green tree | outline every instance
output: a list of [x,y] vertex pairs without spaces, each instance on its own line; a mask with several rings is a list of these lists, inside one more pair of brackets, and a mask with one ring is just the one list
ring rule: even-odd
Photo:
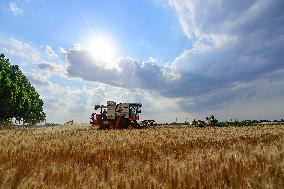
[[218,121],[215,117],[214,115],[209,116],[211,117],[206,117],[207,124],[214,127],[219,125],[218,122]]
[[21,71],[17,65],[11,65],[9,59],[5,59],[4,54],[0,54],[0,123],[10,123],[13,117],[19,122],[21,121],[25,124],[34,124],[39,123],[45,120],[45,114],[43,111],[43,102],[39,95],[35,89],[30,83],[26,77]]

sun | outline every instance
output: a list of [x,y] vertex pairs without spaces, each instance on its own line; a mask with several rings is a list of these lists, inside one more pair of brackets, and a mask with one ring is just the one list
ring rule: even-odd
[[93,55],[95,59],[105,62],[110,62],[114,61],[117,56],[117,49],[115,44],[111,39],[111,38],[104,36],[94,36],[89,39],[87,43],[87,50]]

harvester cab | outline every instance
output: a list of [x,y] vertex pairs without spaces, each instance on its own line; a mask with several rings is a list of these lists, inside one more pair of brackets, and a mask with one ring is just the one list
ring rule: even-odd
[[92,126],[98,126],[99,129],[124,129],[139,128],[143,128],[147,127],[147,124],[140,124],[137,122],[139,119],[139,115],[141,112],[142,103],[122,103],[116,104],[116,102],[112,101],[107,101],[107,105],[95,105],[95,110],[99,111],[99,113],[92,113],[91,118],[90,124],[92,124]]

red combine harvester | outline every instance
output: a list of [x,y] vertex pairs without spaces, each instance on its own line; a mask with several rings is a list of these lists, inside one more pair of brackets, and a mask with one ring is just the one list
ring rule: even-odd
[[142,105],[141,103],[122,103],[116,104],[116,102],[112,101],[107,101],[107,105],[95,105],[95,110],[100,110],[100,113],[92,113],[91,118],[90,124],[92,124],[92,126],[98,126],[99,129],[121,129],[146,128],[154,123],[154,120],[145,120],[140,123],[138,123],[139,117],[139,113],[141,113],[141,109]]

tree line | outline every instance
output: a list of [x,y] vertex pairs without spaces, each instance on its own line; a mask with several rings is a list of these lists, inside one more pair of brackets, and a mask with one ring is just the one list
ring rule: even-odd
[[21,122],[24,124],[36,124],[41,122],[45,120],[45,114],[43,111],[43,101],[40,96],[35,89],[30,83],[27,78],[22,72],[19,67],[19,66],[11,64],[9,59],[6,59],[4,54],[1,53],[0,56],[0,125],[8,124],[12,122],[12,118],[19,123]]
[[196,127],[205,127],[209,126],[214,127],[227,127],[232,126],[236,127],[245,126],[253,126],[261,124],[280,124],[284,123],[284,119],[282,118],[278,120],[272,120],[274,121],[262,119],[260,120],[243,120],[231,119],[231,121],[218,121],[214,115],[212,115],[208,117],[207,116],[205,121],[203,120],[196,120],[194,117],[194,119],[191,123],[186,121],[177,123],[178,122],[166,123],[160,123],[155,125],[176,125],[174,126],[183,125],[188,125]]

